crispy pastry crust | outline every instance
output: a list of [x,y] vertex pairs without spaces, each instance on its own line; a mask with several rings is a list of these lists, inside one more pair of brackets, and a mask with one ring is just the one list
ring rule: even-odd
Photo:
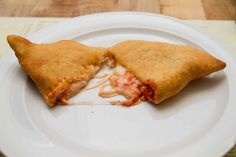
[[[57,98],[64,92],[74,83],[80,81],[83,76],[87,76],[82,80],[88,82],[98,70],[106,53],[106,49],[102,48],[89,47],[74,41],[70,40],[64,40],[49,44],[35,44],[22,37],[13,35],[9,35],[7,38],[8,42],[13,50],[14,50],[20,64],[27,73],[32,79],[38,88],[40,92],[44,98],[49,107],[55,106],[58,102]],[[76,94],[85,84],[83,86],[77,89],[69,94],[64,94],[66,99]]]
[[225,68],[226,64],[220,60],[201,50],[187,46],[181,46],[172,44],[157,42],[152,42],[137,40],[120,42],[109,49],[109,55],[113,55],[118,63],[125,67],[130,72],[134,74],[139,80],[148,85],[155,91],[154,98],[149,100],[157,104],[170,97],[175,95],[181,91],[191,80],[207,75],[211,73]]

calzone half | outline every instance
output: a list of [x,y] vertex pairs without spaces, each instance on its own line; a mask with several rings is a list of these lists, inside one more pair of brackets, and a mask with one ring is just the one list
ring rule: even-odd
[[109,55],[127,70],[127,72],[120,74],[116,74],[111,77],[110,81],[113,87],[121,94],[125,95],[130,100],[121,102],[121,104],[131,106],[141,99],[147,100],[157,104],[168,98],[177,94],[192,80],[196,79],[225,68],[226,64],[222,61],[201,50],[187,46],[176,45],[167,43],[143,41],[139,40],[131,40],[118,43],[109,49]]
[[106,49],[103,48],[89,47],[74,41],[70,40],[64,40],[49,44],[35,44],[26,39],[22,37],[13,35],[9,35],[7,38],[8,42],[13,50],[15,51],[15,54],[18,59],[20,64],[34,82],[39,90],[44,99],[50,108],[58,104],[66,104],[66,100],[74,95],[80,91],[95,74],[99,69],[103,60],[104,54],[106,53]]

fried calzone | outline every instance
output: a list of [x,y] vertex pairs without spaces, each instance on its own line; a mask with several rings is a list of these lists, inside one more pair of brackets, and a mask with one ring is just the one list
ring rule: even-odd
[[22,37],[14,35],[9,35],[7,38],[8,43],[15,52],[16,57],[17,57],[20,64],[33,81],[39,90],[45,101],[49,107],[53,107],[57,104],[66,104],[66,100],[79,92],[88,82],[95,74],[99,69],[103,60],[106,49],[102,48],[92,47],[87,46],[71,40],[62,40],[54,43],[46,44],[37,44],[33,43],[26,39]]
[[[118,93],[125,95],[130,100],[121,102],[121,104],[130,106],[136,103],[140,99],[144,99],[157,104],[179,93],[190,81],[207,75],[214,72],[224,69],[226,65],[224,62],[201,50],[188,46],[184,46],[158,42],[153,42],[137,40],[132,40],[119,43],[109,49],[109,56],[113,56],[111,58],[115,59],[117,63],[123,66],[126,70],[124,74],[113,75],[111,82],[114,88],[118,89]],[[124,79],[120,79],[122,76],[126,81],[124,84]]]

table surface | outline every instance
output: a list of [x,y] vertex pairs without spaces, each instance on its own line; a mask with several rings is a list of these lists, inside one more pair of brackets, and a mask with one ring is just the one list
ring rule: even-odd
[[158,13],[175,17],[183,19],[207,19],[230,20],[236,20],[236,0],[63,0],[24,0],[0,0],[0,16],[7,16],[28,17],[32,16],[37,17],[73,17],[92,13],[110,11],[142,11],[149,12]]
[[[9,34],[18,34],[24,36],[26,36],[42,28],[59,21],[65,20],[65,18],[14,18],[0,17],[0,30],[4,30],[0,32],[0,58],[10,50],[10,48],[7,43],[6,40],[6,36]],[[236,50],[236,25],[234,21],[222,21],[210,20],[212,21],[206,20],[184,20],[182,21],[186,23],[204,30],[206,31],[217,38],[218,38],[232,48],[234,52],[232,52],[229,54],[232,58],[236,60],[236,53],[234,53]],[[226,157],[236,157],[236,146],[225,156]],[[4,157],[1,154],[0,152],[0,157]]]

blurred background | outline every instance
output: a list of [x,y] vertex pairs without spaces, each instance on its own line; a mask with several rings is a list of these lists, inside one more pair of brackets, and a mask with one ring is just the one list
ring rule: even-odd
[[0,0],[0,16],[28,17],[72,17],[94,13],[100,12],[115,11],[143,11],[147,12],[158,13],[175,17],[183,19],[203,19],[226,20],[236,20],[236,0]]

